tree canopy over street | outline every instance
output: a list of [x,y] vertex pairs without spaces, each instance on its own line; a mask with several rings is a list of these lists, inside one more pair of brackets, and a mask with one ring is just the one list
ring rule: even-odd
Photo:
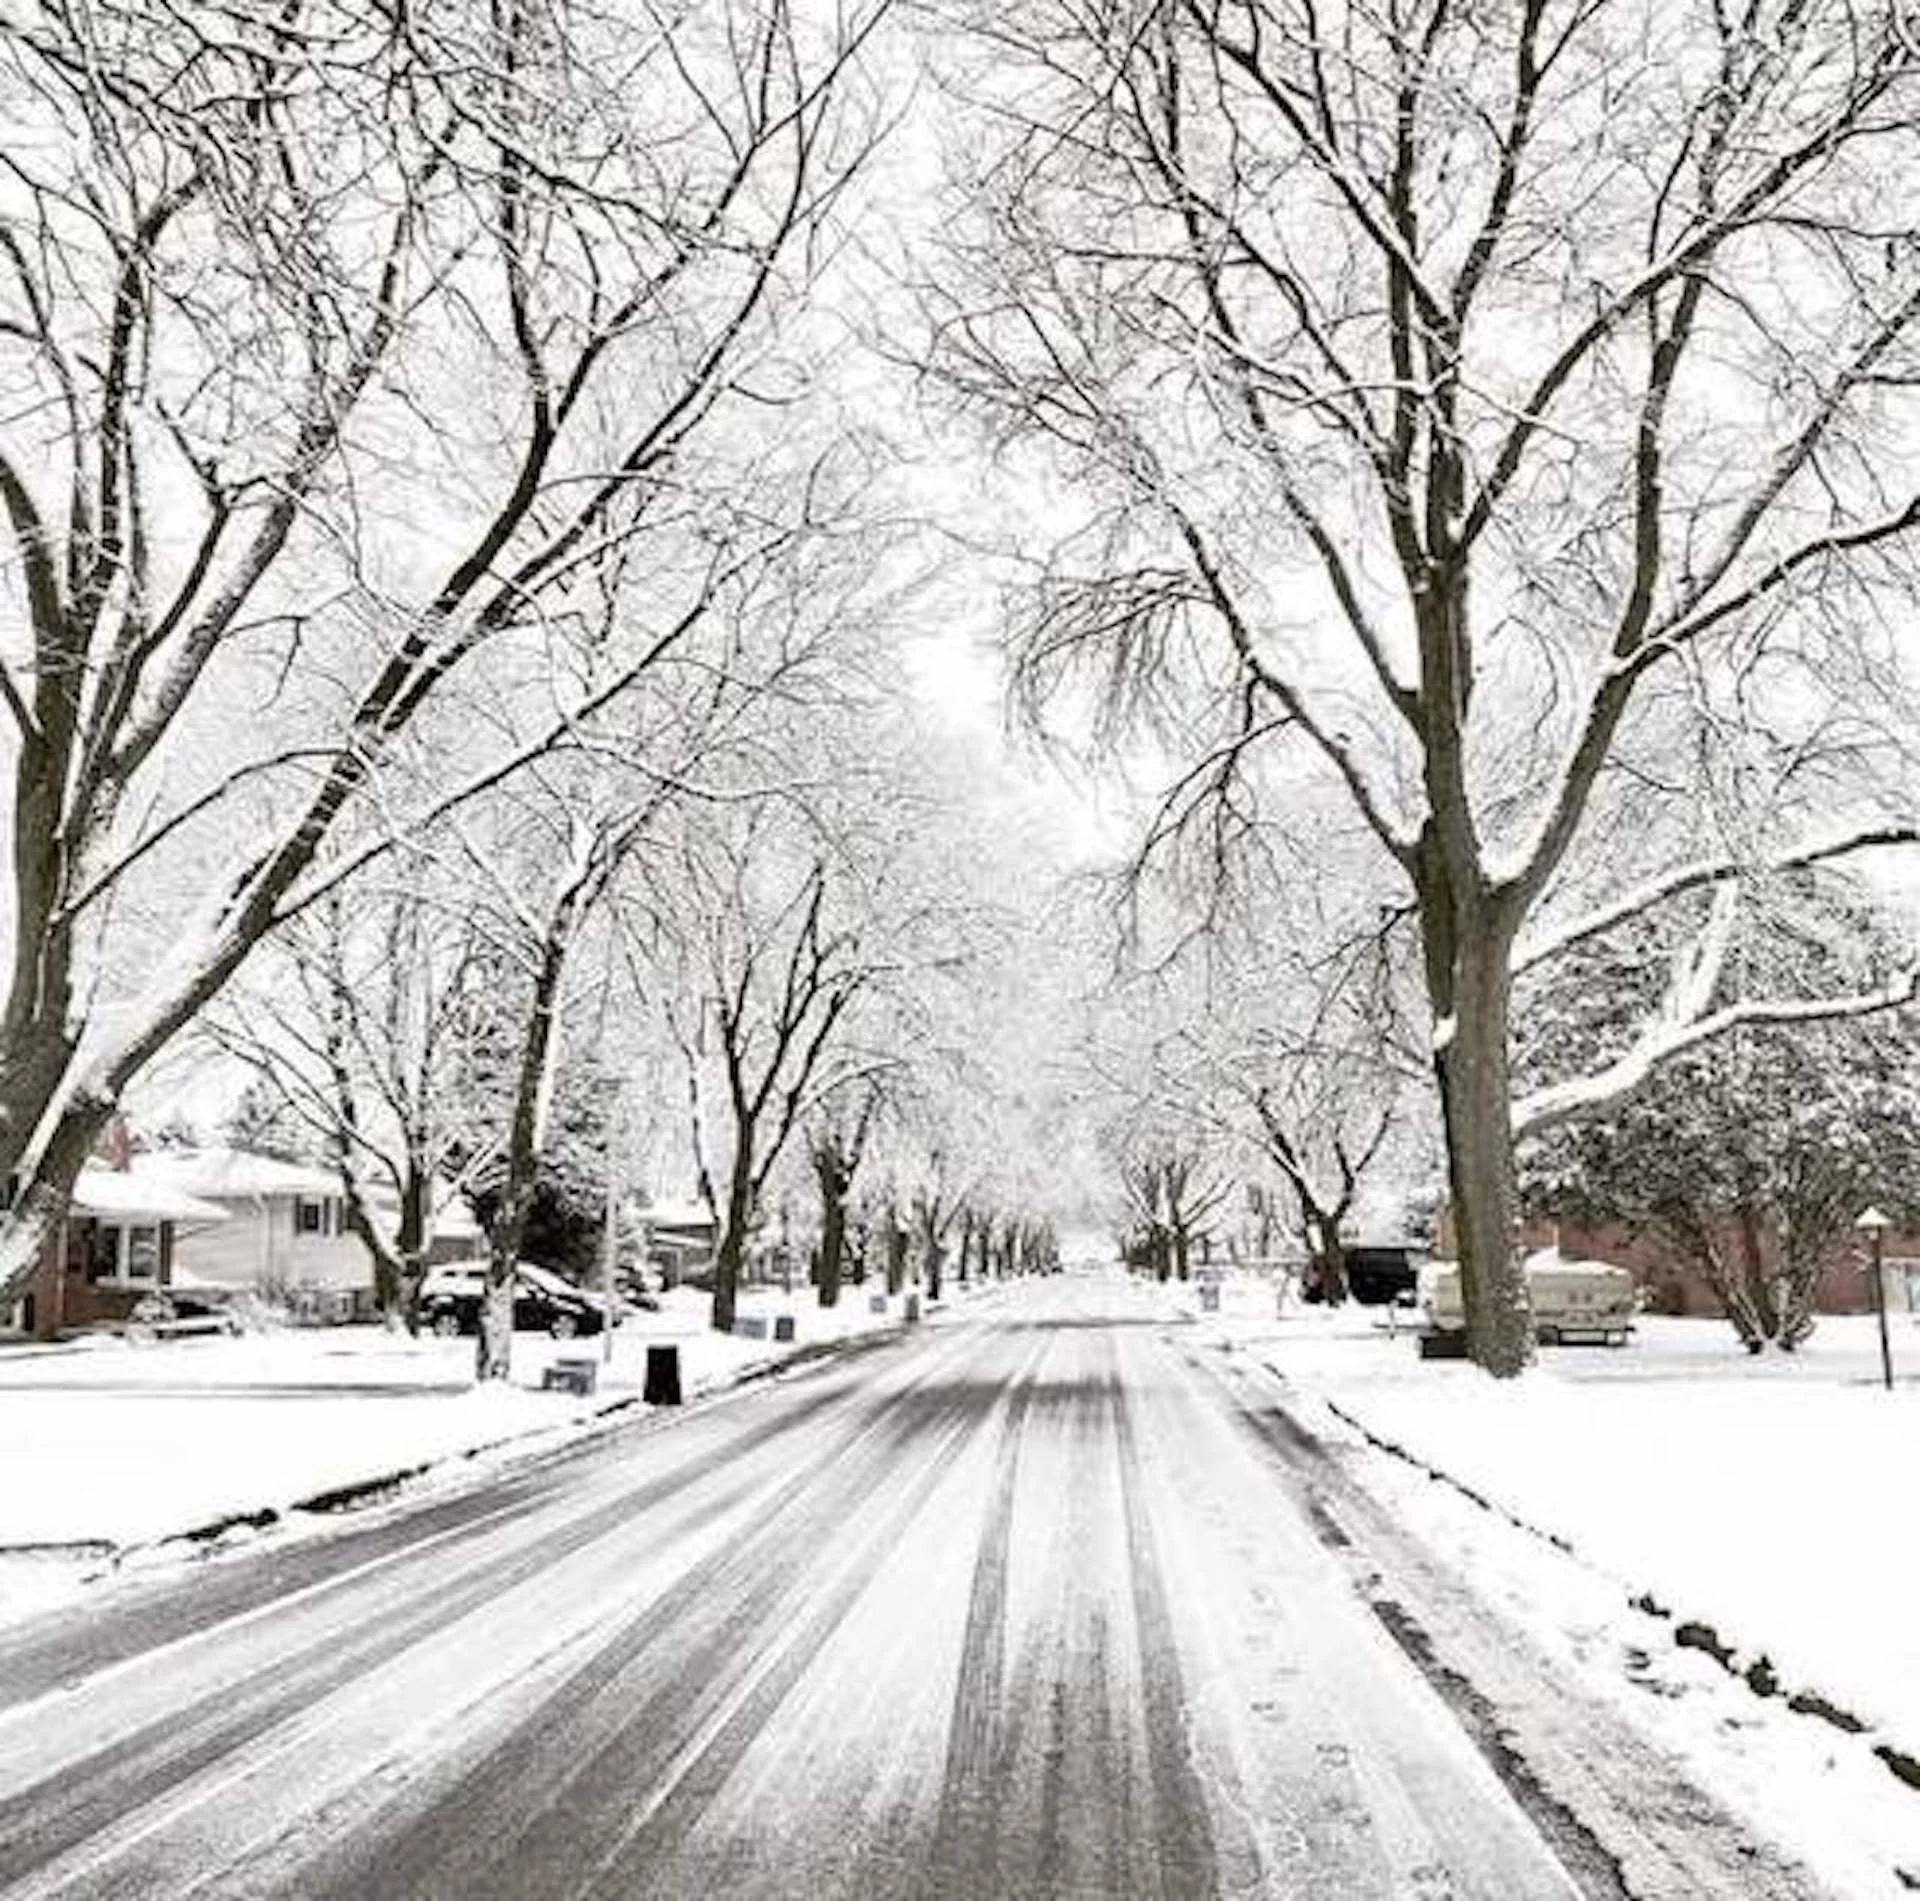
[[[1705,1221],[1788,1196],[1679,1167],[1672,1104],[1737,1086],[1794,1120],[1776,1155],[1884,1149],[1841,1072],[1912,1091],[1913,928],[1885,866],[1915,841],[1913,628],[1920,581],[1920,46],[1897,0],[1401,0],[941,0],[818,8],[750,0],[665,12],[640,0],[297,0],[283,8],[21,0],[0,12],[0,736],[8,765],[7,994],[0,1026],[0,1305],[20,1295],[110,1121],[194,1064],[238,1063],[339,1178],[389,1311],[411,1306],[445,1187],[483,1191],[497,1322],[540,1195],[698,1197],[715,1233],[712,1320],[726,1327],[749,1239],[798,1222],[819,1280],[1046,1260],[1069,1225],[1183,1265],[1226,1211],[1267,1210],[1337,1295],[1345,1228],[1374,1191],[1448,1201],[1474,1359],[1503,1376],[1532,1359],[1516,1143],[1616,1206]],[[1806,956],[1807,908],[1775,900],[1847,875]],[[975,716],[983,679],[1014,729]]]

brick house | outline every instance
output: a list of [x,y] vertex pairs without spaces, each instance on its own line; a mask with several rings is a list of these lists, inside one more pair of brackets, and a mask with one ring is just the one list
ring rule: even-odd
[[172,1286],[180,1234],[216,1226],[228,1218],[221,1208],[163,1184],[142,1179],[128,1169],[91,1161],[81,1170],[62,1229],[44,1249],[29,1289],[17,1303],[11,1318],[18,1329],[44,1341],[94,1326],[124,1324],[140,1300]]
[[[1643,1289],[1649,1311],[1682,1316],[1725,1317],[1722,1303],[1696,1267],[1679,1258],[1657,1234],[1616,1222],[1587,1222],[1535,1215],[1522,1223],[1521,1242],[1527,1250],[1556,1246],[1564,1258],[1597,1260],[1628,1268]],[[1836,1316],[1872,1312],[1874,1303],[1867,1249],[1850,1235],[1841,1241],[1823,1264],[1816,1286],[1813,1312]],[[1891,1230],[1883,1238],[1883,1263],[1889,1312],[1920,1311],[1920,1235]],[[1449,1210],[1443,1205],[1438,1216],[1438,1253],[1449,1257],[1455,1248]],[[1729,1245],[1737,1245],[1731,1218],[1727,1225]]]

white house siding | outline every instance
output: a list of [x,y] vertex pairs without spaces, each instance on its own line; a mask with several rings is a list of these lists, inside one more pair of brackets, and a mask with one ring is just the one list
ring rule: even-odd
[[271,1205],[270,1248],[274,1276],[290,1285],[371,1292],[373,1274],[371,1257],[361,1242],[350,1233],[302,1234],[295,1231],[293,1201],[277,1200]]
[[295,1197],[218,1200],[231,1216],[226,1223],[176,1235],[175,1272],[222,1285],[295,1298],[310,1293],[325,1296],[319,1317],[345,1317],[342,1310],[371,1301],[372,1265],[366,1249],[352,1234],[296,1234]]
[[[343,1318],[370,1304],[373,1274],[370,1255],[344,1225],[344,1207],[334,1175],[329,1171],[227,1148],[161,1151],[134,1157],[133,1173],[190,1193],[228,1212],[225,1224],[182,1224],[177,1236],[175,1272],[185,1284],[196,1279],[235,1289],[258,1290],[312,1319]],[[304,1207],[316,1225],[313,1231],[302,1231],[296,1215]]]
[[267,1255],[266,1211],[263,1205],[237,1201],[219,1202],[230,1214],[226,1222],[198,1228],[183,1225],[176,1230],[175,1269],[181,1275],[236,1288],[253,1288],[261,1280]]
[[[341,1318],[372,1309],[373,1263],[365,1247],[346,1229],[344,1204],[333,1172],[224,1148],[154,1152],[134,1157],[134,1173],[153,1183],[163,1183],[228,1212],[225,1224],[180,1222],[175,1269],[185,1283],[196,1279],[235,1289],[260,1290],[312,1319]],[[443,1184],[437,1192],[435,1259],[459,1258],[480,1252],[484,1242],[465,1200]],[[393,1226],[398,1213],[375,1196],[374,1219]],[[316,1227],[303,1232],[296,1215],[304,1206]]]

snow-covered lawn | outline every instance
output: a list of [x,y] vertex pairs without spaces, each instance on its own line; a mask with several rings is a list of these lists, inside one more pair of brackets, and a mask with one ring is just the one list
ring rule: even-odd
[[[1481,1496],[1491,1515],[1390,1457],[1375,1462],[1375,1488],[1428,1539],[1444,1543],[1529,1625],[1586,1662],[1605,1650],[1635,1686],[1627,1692],[1696,1759],[1731,1747],[1733,1792],[1769,1808],[1764,1748],[1737,1733],[1765,1723],[1796,1731],[1877,1814],[1870,1829],[1888,1859],[1920,1876],[1920,1799],[1870,1756],[1877,1745],[1920,1759],[1920,1319],[1892,1316],[1895,1390],[1883,1391],[1874,1320],[1829,1317],[1795,1356],[1747,1357],[1724,1322],[1644,1317],[1630,1346],[1543,1349],[1540,1368],[1520,1382],[1496,1383],[1462,1362],[1421,1362],[1403,1317],[1396,1337],[1377,1310],[1275,1312],[1270,1288],[1229,1281],[1217,1315],[1174,1293],[1173,1309],[1194,1315],[1197,1333],[1255,1356],[1296,1387],[1311,1425],[1336,1438],[1381,1441]],[[1780,1697],[1762,1703],[1699,1653],[1673,1650],[1672,1633],[1689,1620],[1711,1628],[1743,1671],[1764,1657],[1778,1677]],[[1813,1692],[1870,1725],[1857,1740],[1783,1707],[1793,1692]],[[1578,1565],[1507,1530],[1500,1513],[1567,1545]],[[1719,1713],[1686,1735],[1689,1698]],[[1629,1601],[1645,1593],[1665,1615],[1640,1615]]]
[[[839,1308],[822,1312],[809,1294],[746,1293],[741,1313],[794,1318],[795,1342],[720,1336],[706,1326],[706,1297],[684,1289],[667,1295],[661,1313],[636,1315],[614,1332],[610,1359],[598,1337],[562,1341],[516,1334],[509,1382],[475,1386],[471,1340],[408,1337],[371,1327],[300,1330],[136,1344],[105,1336],[60,1349],[0,1349],[0,1441],[10,1452],[8,1481],[0,1490],[0,1619],[33,1608],[110,1559],[244,1515],[286,1511],[311,1498],[506,1444],[547,1443],[584,1430],[602,1411],[635,1403],[642,1387],[647,1346],[672,1342],[680,1347],[683,1386],[689,1399],[815,1343],[895,1323],[900,1313],[874,1313],[861,1290],[848,1289]],[[592,1398],[540,1389],[543,1369],[560,1357],[590,1359],[600,1365]]]

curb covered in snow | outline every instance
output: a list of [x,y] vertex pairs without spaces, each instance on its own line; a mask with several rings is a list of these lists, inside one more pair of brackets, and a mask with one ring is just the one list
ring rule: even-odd
[[[1707,1655],[1761,1700],[1781,1699],[1790,1711],[1822,1722],[1848,1736],[1868,1736],[1874,1727],[1815,1688],[1786,1689],[1765,1651],[1744,1662],[1736,1646],[1725,1641],[1711,1621],[1679,1616],[1650,1592],[1625,1586],[1629,1608],[1671,1627],[1674,1646]],[[1579,1561],[1587,1563],[1570,1540],[1511,1511],[1473,1485],[1373,1429],[1348,1408],[1323,1393],[1315,1395],[1319,1403],[1375,1450],[1399,1461],[1448,1488],[1489,1515]],[[1888,1741],[1866,1744],[1880,1765],[1905,1786],[1920,1792],[1920,1760]],[[1284,1378],[1269,1362],[1268,1370]]]
[[0,1557],[90,1565],[81,1581],[91,1583],[115,1575],[137,1562],[204,1553],[238,1533],[260,1533],[304,1519],[323,1519],[390,1496],[430,1474],[517,1448],[529,1458],[564,1451],[612,1422],[632,1423],[621,1416],[646,1412],[669,1424],[676,1414],[796,1369],[878,1348],[913,1330],[906,1322],[898,1322],[830,1339],[802,1343],[793,1349],[732,1367],[689,1389],[683,1408],[649,1408],[639,1392],[624,1392],[592,1407],[585,1415],[537,1424],[352,1480],[279,1504],[239,1507],[215,1518],[124,1545],[105,1539],[0,1543]]

